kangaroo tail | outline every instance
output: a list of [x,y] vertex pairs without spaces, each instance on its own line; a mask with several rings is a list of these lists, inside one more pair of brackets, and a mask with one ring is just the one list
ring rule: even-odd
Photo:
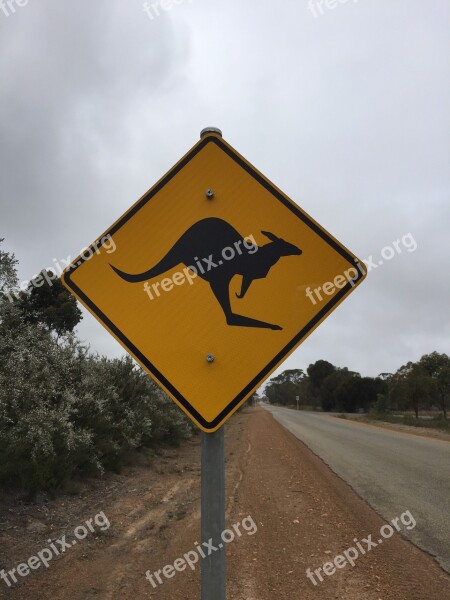
[[115,272],[118,275],[127,282],[132,283],[142,282],[155,277],[171,269],[181,262],[178,258],[175,257],[173,252],[169,250],[169,253],[158,263],[147,271],[139,274],[130,274],[125,272],[110,264],[110,266]]

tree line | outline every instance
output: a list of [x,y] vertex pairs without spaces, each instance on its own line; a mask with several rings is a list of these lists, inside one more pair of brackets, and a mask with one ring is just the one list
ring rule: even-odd
[[110,359],[92,353],[72,332],[82,317],[76,299],[55,279],[38,287],[31,285],[18,293],[17,261],[13,254],[0,248],[0,487],[6,490],[23,490],[30,498],[43,489],[51,493],[70,488],[74,481],[85,476],[97,476],[108,470],[118,471],[140,452],[151,456],[157,447],[166,444],[175,445],[192,434],[194,429],[189,420],[156,384],[131,358]]
[[287,370],[270,380],[265,389],[264,395],[269,402],[285,406],[295,406],[297,397],[301,406],[317,410],[348,413],[363,412],[382,414],[411,411],[418,420],[420,411],[438,411],[446,420],[450,403],[450,359],[448,355],[434,352],[424,355],[416,362],[409,362],[401,367],[394,373],[382,373],[376,377],[365,377],[358,373],[347,368],[340,368],[323,359],[309,365],[305,372],[301,369]]

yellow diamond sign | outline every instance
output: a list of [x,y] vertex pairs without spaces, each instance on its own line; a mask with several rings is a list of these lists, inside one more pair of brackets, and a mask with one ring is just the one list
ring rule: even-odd
[[64,284],[161,386],[202,430],[212,432],[219,428],[271,373],[365,277],[365,270],[358,259],[224,141],[219,133],[209,129],[194,147],[158,182],[65,270],[62,277]]

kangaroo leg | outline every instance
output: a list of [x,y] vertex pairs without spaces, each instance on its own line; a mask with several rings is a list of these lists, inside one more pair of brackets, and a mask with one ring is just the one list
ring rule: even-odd
[[230,280],[216,280],[210,282],[211,289],[219,303],[225,315],[227,324],[233,326],[241,326],[261,328],[266,328],[274,330],[281,330],[282,327],[245,316],[234,314],[231,309],[229,294],[229,286]]
[[236,297],[240,299],[242,299],[245,295],[249,288],[253,280],[254,279],[248,276],[244,276],[242,280],[242,283],[241,290],[240,294],[236,293]]

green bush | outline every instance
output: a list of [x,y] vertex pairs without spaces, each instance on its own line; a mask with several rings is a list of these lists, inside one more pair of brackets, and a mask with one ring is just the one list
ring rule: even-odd
[[376,399],[375,403],[371,406],[370,412],[379,415],[384,415],[390,412],[391,408],[389,398],[387,394],[378,393]]
[[131,453],[165,444],[177,445],[192,434],[193,427],[181,411],[129,357],[114,360],[92,355],[71,335],[59,339],[42,325],[24,321],[14,307],[3,302],[0,306],[0,450],[2,458],[0,466],[0,485],[6,489],[23,489],[30,497],[40,490],[53,492],[66,486],[71,479],[83,475],[101,474],[106,470],[118,471],[128,460]]

